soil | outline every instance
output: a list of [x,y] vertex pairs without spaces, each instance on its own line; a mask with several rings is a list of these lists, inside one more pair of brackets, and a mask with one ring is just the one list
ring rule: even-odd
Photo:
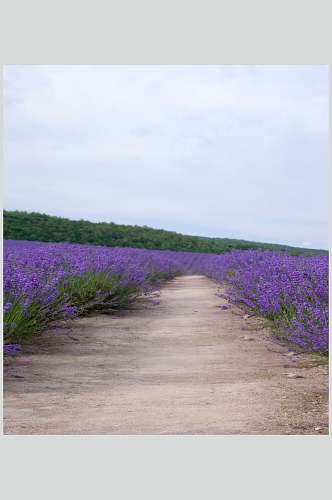
[[[266,321],[249,315],[219,297],[220,285],[202,276],[182,276],[171,281],[158,293],[138,300],[131,309],[111,314],[98,314],[64,323],[50,329],[37,338],[16,357],[6,357],[4,363],[4,434],[211,434],[260,434],[328,434],[328,367],[319,356],[311,354],[289,353],[290,346],[275,342]],[[220,306],[228,304],[229,308],[223,310]]]

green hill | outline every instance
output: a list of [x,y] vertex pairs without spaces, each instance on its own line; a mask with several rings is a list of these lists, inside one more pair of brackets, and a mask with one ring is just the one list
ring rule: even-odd
[[297,255],[326,254],[325,250],[313,250],[297,248],[285,245],[253,242],[242,240],[223,238],[212,238],[184,235],[174,232],[142,226],[134,226],[103,222],[95,223],[83,220],[75,221],[64,218],[37,213],[31,213],[16,211],[4,211],[4,239],[41,241],[52,242],[64,242],[99,245],[167,250],[219,253],[236,249],[266,249],[284,251]]

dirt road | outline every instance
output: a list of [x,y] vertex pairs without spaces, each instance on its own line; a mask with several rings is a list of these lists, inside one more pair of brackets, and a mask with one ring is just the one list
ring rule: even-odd
[[246,317],[244,312],[233,306],[224,310],[219,306],[227,303],[215,295],[219,287],[212,281],[202,276],[184,276],[169,282],[162,290],[159,297],[139,300],[131,310],[111,315],[97,315],[72,321],[64,327],[51,329],[38,339],[18,357],[5,360],[4,433],[10,434],[328,434],[328,383],[327,366],[317,365],[317,357],[312,355],[288,355],[288,349],[271,340],[268,329],[262,327],[262,320]]

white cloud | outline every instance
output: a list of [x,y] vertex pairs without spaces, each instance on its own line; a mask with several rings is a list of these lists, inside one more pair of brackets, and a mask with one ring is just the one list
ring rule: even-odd
[[5,72],[5,130],[6,208],[33,210],[71,217],[150,225],[195,234],[243,238],[299,244],[309,240],[311,246],[327,247],[327,207],[328,119],[328,68],[323,66],[7,66]]

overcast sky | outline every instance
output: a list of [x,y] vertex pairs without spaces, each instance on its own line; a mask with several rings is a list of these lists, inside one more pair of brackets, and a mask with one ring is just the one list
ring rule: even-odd
[[328,95],[328,66],[6,66],[5,71],[5,208],[41,212],[70,218],[144,225],[204,236],[230,237],[327,249]]

